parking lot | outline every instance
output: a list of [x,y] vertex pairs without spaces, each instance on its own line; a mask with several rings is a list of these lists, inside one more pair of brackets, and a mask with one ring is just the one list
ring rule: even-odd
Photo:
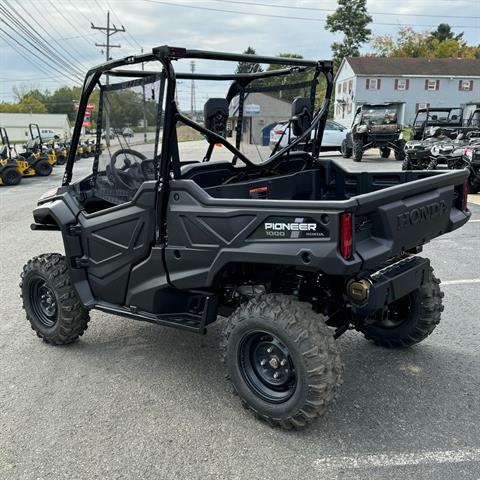
[[[213,325],[205,337],[94,312],[87,333],[74,345],[54,348],[40,341],[30,329],[21,306],[18,284],[21,267],[30,257],[44,252],[63,252],[61,237],[57,232],[31,232],[31,211],[40,195],[61,182],[62,168],[56,167],[51,177],[26,179],[17,187],[0,189],[1,262],[0,383],[0,479],[270,479],[480,479],[480,260],[480,205],[471,202],[472,219],[465,227],[435,240],[423,250],[443,283],[445,309],[441,324],[426,341],[408,350],[387,350],[374,346],[356,332],[349,332],[338,340],[345,365],[344,381],[336,403],[324,417],[305,430],[292,433],[273,428],[253,418],[226,388],[218,352],[220,321]],[[400,169],[398,162],[369,155],[358,165],[335,154],[326,154],[356,170]],[[91,158],[76,163],[76,176],[83,176],[91,167]],[[181,146],[192,155],[197,155],[194,142]]]

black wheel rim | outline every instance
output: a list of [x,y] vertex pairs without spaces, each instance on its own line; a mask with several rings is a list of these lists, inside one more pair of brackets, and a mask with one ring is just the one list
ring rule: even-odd
[[403,297],[389,305],[387,309],[381,314],[382,316],[378,323],[379,326],[387,329],[396,328],[405,322],[411,320],[412,315],[416,315],[416,304],[412,295],[412,294]]
[[29,281],[29,298],[32,309],[38,321],[46,327],[52,327],[56,324],[58,316],[57,312],[58,312],[56,297],[52,289],[48,286],[43,278],[35,277]]
[[239,366],[242,377],[253,392],[263,400],[272,403],[282,403],[288,400],[295,392],[297,381],[295,366],[289,351],[283,342],[273,334],[263,331],[254,331],[247,334],[243,337],[238,351],[239,355]]

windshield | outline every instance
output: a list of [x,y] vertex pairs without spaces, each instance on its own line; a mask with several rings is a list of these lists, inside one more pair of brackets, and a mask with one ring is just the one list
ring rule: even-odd
[[397,112],[395,108],[387,107],[370,107],[362,110],[362,124],[372,125],[397,124]]
[[421,126],[424,122],[428,121],[428,123],[454,123],[458,122],[461,118],[461,109],[447,109],[443,110],[430,110],[418,111],[415,121],[415,126]]
[[91,159],[92,176],[91,181],[95,196],[113,204],[117,204],[131,200],[142,183],[149,180],[154,180],[156,171],[155,160],[159,155],[155,150],[156,132],[159,131],[163,116],[162,94],[164,89],[165,80],[163,74],[159,72],[143,79],[101,78],[105,82],[95,89],[90,96],[84,121],[84,126],[77,150],[77,159]]

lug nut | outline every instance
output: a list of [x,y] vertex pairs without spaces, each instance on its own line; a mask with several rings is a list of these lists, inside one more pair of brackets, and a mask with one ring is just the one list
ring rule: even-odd
[[287,360],[286,359],[282,359],[280,363],[281,366],[285,366],[287,364]]
[[264,359],[263,358],[260,362],[260,365],[263,366],[266,364],[266,360]]
[[268,347],[267,349],[267,353],[272,353],[273,349],[272,347]]
[[277,372],[276,371],[273,375],[273,378],[276,379],[279,377],[279,373]]

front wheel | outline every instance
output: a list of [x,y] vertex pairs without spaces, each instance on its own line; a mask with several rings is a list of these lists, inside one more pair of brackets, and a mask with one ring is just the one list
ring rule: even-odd
[[1,175],[2,175],[2,177],[3,183],[6,185],[13,186],[17,185],[21,182],[22,176],[18,169],[17,168],[12,166],[13,167],[5,167]]
[[67,344],[74,342],[82,335],[87,328],[89,320],[89,315],[87,309],[83,308],[71,284],[66,260],[64,256],[56,253],[44,254],[29,260],[22,270],[20,287],[24,310],[32,328],[45,342],[56,345]]
[[403,139],[399,139],[396,144],[395,154],[395,158],[397,161],[401,161],[403,162],[407,155],[406,154],[405,147],[406,143]]
[[440,282],[433,274],[433,269],[430,269],[430,277],[422,286],[391,304],[383,312],[378,312],[376,323],[359,328],[366,338],[381,346],[389,348],[402,347],[409,347],[426,339],[433,331],[440,321],[443,308],[442,299],[444,295],[439,286]]
[[344,139],[341,144],[341,148],[340,150],[343,158],[351,158],[352,154],[352,148],[348,146],[347,141]]
[[311,306],[284,295],[270,294],[249,301],[238,308],[227,321],[223,334],[222,348],[223,360],[227,370],[227,376],[245,406],[271,425],[289,429],[303,427],[317,417],[323,414],[334,399],[337,388],[341,382],[342,367],[338,351],[332,334],[321,315],[314,313]]
[[402,163],[402,170],[404,171],[413,169],[412,168],[412,166],[410,158],[406,154],[405,158]]
[[353,160],[356,162],[360,162],[362,161],[363,153],[363,143],[361,139],[358,139],[353,141]]

